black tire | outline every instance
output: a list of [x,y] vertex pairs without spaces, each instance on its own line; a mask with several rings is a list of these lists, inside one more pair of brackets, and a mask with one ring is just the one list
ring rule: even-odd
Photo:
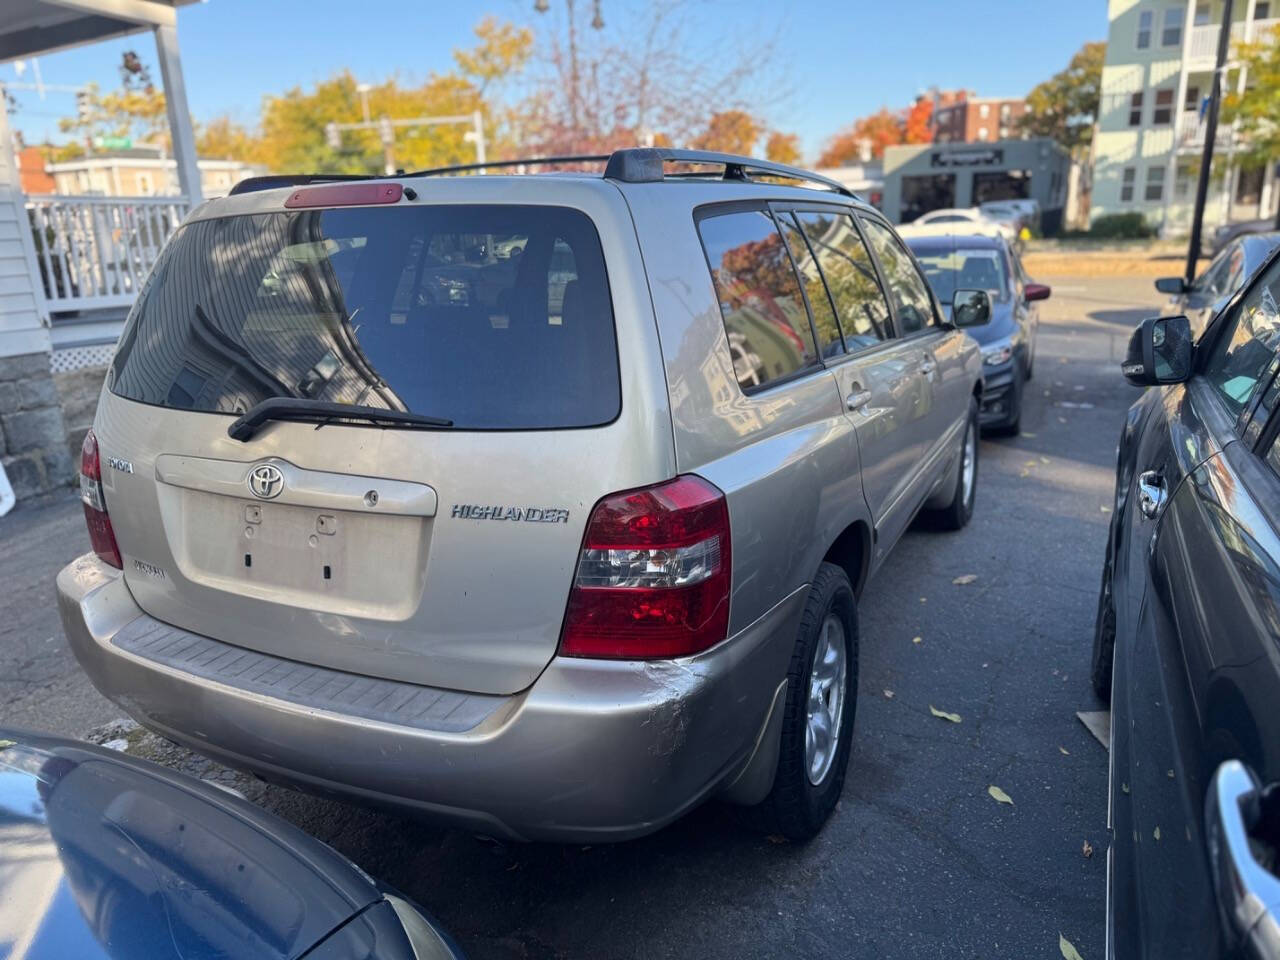
[[1029,354],[1027,365],[1024,376],[1025,381],[1031,381],[1033,377],[1034,363],[1034,349]]
[[[840,799],[849,758],[858,687],[858,626],[855,595],[847,575],[841,567],[825,562],[821,564],[808,595],[789,668],[778,763],[771,792],[760,804],[746,812],[752,823],[769,834],[779,834],[798,843],[814,838]],[[823,628],[829,615],[834,615],[844,628],[846,675],[834,758],[817,784],[811,782],[807,766],[806,737],[810,683],[819,644],[823,639]]]
[[[951,503],[947,507],[930,511],[930,515],[939,527],[948,530],[959,530],[967,525],[972,516],[976,494],[979,470],[979,433],[978,404],[976,398],[971,397],[966,432],[962,437],[961,460]],[[973,482],[966,499],[964,487],[963,464],[964,449],[971,431],[974,440],[973,453]]]
[[1096,615],[1091,667],[1091,683],[1095,693],[1104,703],[1110,703],[1116,634],[1116,626],[1112,580],[1111,549],[1108,543],[1107,559],[1103,569]]

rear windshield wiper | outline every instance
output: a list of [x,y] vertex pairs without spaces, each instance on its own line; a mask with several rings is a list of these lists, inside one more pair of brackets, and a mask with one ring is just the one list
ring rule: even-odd
[[412,429],[428,429],[453,427],[453,421],[409,412],[361,405],[287,397],[275,397],[260,402],[235,420],[228,428],[228,436],[245,443],[254,436],[260,426],[269,421],[290,421],[313,422],[323,425],[333,420],[360,420]]

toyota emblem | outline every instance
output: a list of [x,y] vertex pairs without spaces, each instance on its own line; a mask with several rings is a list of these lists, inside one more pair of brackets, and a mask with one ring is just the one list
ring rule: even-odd
[[265,463],[254,467],[250,472],[247,479],[248,485],[253,495],[261,499],[273,499],[281,493],[284,487],[284,478],[282,473],[275,465]]

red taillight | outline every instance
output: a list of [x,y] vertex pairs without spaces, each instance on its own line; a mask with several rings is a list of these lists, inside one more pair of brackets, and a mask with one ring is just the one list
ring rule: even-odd
[[566,615],[560,650],[566,656],[635,659],[678,657],[695,653],[724,640],[727,634],[731,572],[730,533],[725,494],[705,480],[689,474],[657,486],[610,496],[597,503],[589,520]]
[[86,521],[92,547],[97,556],[109,565],[122,569],[122,561],[106,507],[101,480],[101,467],[97,439],[91,428],[86,434],[82,448],[80,487]]

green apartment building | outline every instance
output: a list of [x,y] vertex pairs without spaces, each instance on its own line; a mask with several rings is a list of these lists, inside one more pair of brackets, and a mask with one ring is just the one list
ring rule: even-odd
[[[1165,235],[1186,234],[1190,229],[1197,173],[1205,136],[1204,108],[1210,92],[1223,13],[1223,0],[1108,0],[1109,29],[1098,120],[1094,138],[1091,220],[1106,214],[1139,211]],[[1273,216],[1280,196],[1274,164],[1265,169],[1243,169],[1235,156],[1241,143],[1230,124],[1220,123],[1215,146],[1214,172],[1205,212],[1205,226]],[[1280,0],[1235,0],[1231,27],[1232,59],[1238,42],[1260,39],[1280,25]],[[1247,78],[1234,70],[1228,73],[1230,84],[1243,86]]]

